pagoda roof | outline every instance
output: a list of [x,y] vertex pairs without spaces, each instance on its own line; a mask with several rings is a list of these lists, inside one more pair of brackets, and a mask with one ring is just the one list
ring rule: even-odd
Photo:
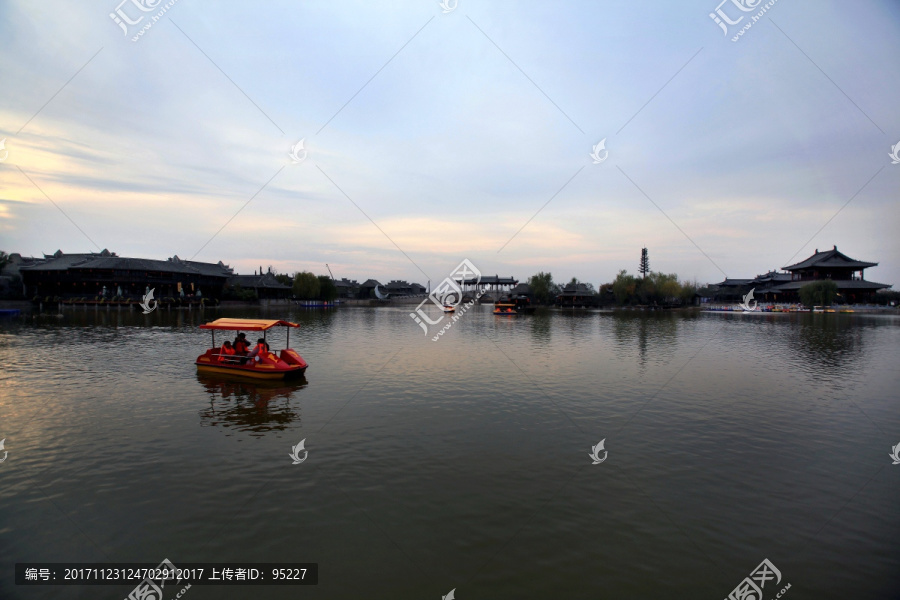
[[754,281],[754,279],[740,279],[726,278],[725,280],[714,285],[720,287],[743,286],[747,285]]
[[877,266],[879,263],[860,261],[853,259],[838,251],[835,244],[832,250],[821,252],[817,249],[815,253],[804,261],[785,267],[784,270],[792,271],[813,268],[813,267],[862,269]]
[[773,271],[769,271],[768,273],[758,276],[751,281],[755,283],[786,282],[791,281],[792,277],[791,273],[780,273]]

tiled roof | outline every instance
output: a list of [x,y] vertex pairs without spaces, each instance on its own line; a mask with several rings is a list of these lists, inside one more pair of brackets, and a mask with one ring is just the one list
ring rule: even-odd
[[564,287],[559,296],[573,296],[592,295],[595,293],[589,289],[586,284],[582,283],[572,284],[574,283],[567,283]]
[[272,273],[266,273],[262,275],[234,275],[228,278],[228,285],[239,285],[243,288],[289,289],[292,288],[278,281]]
[[[884,289],[892,287],[890,284],[885,284],[864,280],[830,280],[826,279],[823,281],[833,281],[839,290],[849,290]],[[797,290],[808,284],[824,280],[805,280],[803,281],[794,281],[776,286],[772,287],[771,290],[776,292]]]
[[480,281],[475,278],[467,279],[463,282],[467,285],[473,285],[477,283],[491,285],[516,285],[519,281],[512,277],[501,277],[496,275],[492,276],[487,275],[481,277]]
[[785,267],[784,270],[798,270],[814,267],[812,266],[831,268],[853,268],[858,269],[876,266],[879,264],[855,260],[838,251],[836,246],[831,250],[820,252],[816,251],[813,255],[801,262]]
[[714,285],[721,287],[738,286],[742,286],[747,285],[753,281],[753,279],[732,279],[726,278],[725,280]]
[[20,269],[30,271],[56,271],[93,269],[102,270],[153,271],[159,272],[197,274],[226,277],[232,274],[232,269],[221,263],[216,264],[191,261],[182,261],[176,257],[164,261],[152,259],[122,257],[105,250],[99,253],[86,253],[64,254],[59,250],[52,255],[45,255],[43,259],[35,259],[28,264],[23,264]]

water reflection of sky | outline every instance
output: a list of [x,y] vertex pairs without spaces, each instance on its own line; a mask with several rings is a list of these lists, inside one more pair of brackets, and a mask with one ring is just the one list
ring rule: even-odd
[[[679,597],[702,580],[704,596],[726,595],[735,584],[727,569],[769,557],[813,596],[886,597],[878,586],[900,570],[893,533],[900,524],[893,467],[886,455],[900,426],[896,400],[896,348],[900,346],[900,318],[859,315],[632,313],[541,311],[529,317],[494,317],[486,305],[469,310],[437,343],[420,331],[405,308],[345,308],[330,312],[267,313],[67,311],[64,317],[0,324],[0,435],[11,455],[0,467],[0,546],[34,558],[105,560],[98,550],[139,560],[192,556],[211,561],[252,548],[260,559],[281,560],[302,546],[303,558],[320,562],[332,575],[317,590],[323,598],[360,597],[388,589],[397,597],[422,597],[433,573],[406,580],[412,568],[398,547],[464,577],[488,563],[476,585],[482,597]],[[222,316],[285,317],[301,323],[290,342],[310,363],[305,379],[294,382],[259,382],[197,374],[194,362],[211,338],[196,325]],[[610,460],[590,466],[589,448],[605,437]],[[303,465],[291,465],[290,448],[305,439],[310,455]],[[5,590],[12,569],[0,568],[0,589]],[[387,581],[407,581],[411,589],[384,588]],[[521,528],[521,535],[502,552],[496,550]],[[244,498],[253,498],[253,511],[240,510]],[[647,577],[635,577],[635,565],[644,565]],[[348,557],[347,548],[375,549]]]

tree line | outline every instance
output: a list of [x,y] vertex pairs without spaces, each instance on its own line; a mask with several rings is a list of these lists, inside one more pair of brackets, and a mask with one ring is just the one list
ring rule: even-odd
[[305,271],[295,273],[292,277],[285,274],[275,276],[283,283],[292,287],[293,295],[297,298],[303,300],[314,300],[333,301],[338,298],[338,290],[334,282],[330,276],[326,275],[316,275],[311,272]]
[[[614,281],[602,284],[597,291],[592,284],[574,278],[568,283],[574,285],[581,284],[586,291],[598,297],[600,304],[615,304],[619,306],[640,305],[658,305],[691,304],[700,285],[694,281],[679,281],[677,275],[652,271],[648,270],[643,277],[633,275],[624,270],[619,271]],[[527,280],[537,303],[546,305],[554,304],[565,287],[554,282],[551,272],[539,272]]]
[[[338,298],[339,292],[334,282],[329,275],[316,275],[309,271],[298,272],[292,275],[279,273],[270,266],[268,269],[280,283],[291,287],[294,298],[304,300],[314,300],[333,301]],[[222,298],[230,300],[252,301],[257,299],[257,292],[252,289],[243,289],[239,284],[225,290]]]

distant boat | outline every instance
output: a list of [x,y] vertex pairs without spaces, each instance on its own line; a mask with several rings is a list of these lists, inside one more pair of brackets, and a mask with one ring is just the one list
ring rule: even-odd
[[493,314],[498,315],[512,315],[514,316],[518,314],[514,303],[498,301],[494,305]]
[[456,309],[456,307],[452,305],[446,304],[444,305],[443,305],[442,309],[444,313],[454,313]]
[[535,311],[536,307],[532,306],[529,297],[522,295],[512,297],[502,296],[494,305],[494,309],[493,314],[498,315],[508,315],[529,314]]

